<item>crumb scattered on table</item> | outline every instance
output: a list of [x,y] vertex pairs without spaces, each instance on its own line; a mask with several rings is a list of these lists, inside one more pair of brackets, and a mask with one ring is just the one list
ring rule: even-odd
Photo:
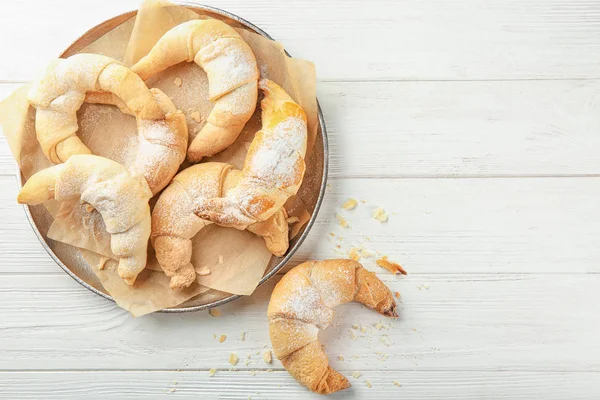
[[400,264],[392,262],[388,260],[387,256],[384,256],[377,260],[376,259],[376,264],[381,267],[397,275],[401,274],[403,275],[407,275],[407,273]]
[[221,315],[221,311],[215,308],[211,308],[210,310],[209,308],[209,315],[211,315],[213,317],[220,317]]
[[385,212],[383,208],[379,207],[373,211],[372,216],[375,219],[381,222],[387,222],[388,220],[388,216]]
[[263,353],[263,358],[264,362],[269,364],[272,363],[272,354],[270,350],[268,350]]
[[343,356],[339,356],[336,358],[340,361],[344,361],[344,357]]
[[348,254],[348,256],[349,258],[355,261],[359,261],[361,257],[358,253],[356,248],[351,248]]
[[209,371],[209,377],[210,377],[214,376],[217,371],[216,369],[212,368]]
[[239,357],[234,353],[230,353],[229,358],[229,363],[234,366],[238,363],[239,359]]
[[219,339],[219,343],[223,343],[226,339],[227,336],[224,334],[222,334]]
[[338,214],[336,214],[336,218],[338,222],[339,225],[344,228],[348,228],[349,226],[348,221]]
[[243,331],[240,333],[239,340],[244,341],[245,341],[245,332]]
[[401,297],[401,296],[400,292],[396,291],[395,293],[395,297],[398,299],[402,298]]
[[401,385],[398,381],[394,381],[393,384],[398,387],[401,387]]
[[352,376],[355,378],[359,378],[362,374],[361,372],[355,371],[356,372],[352,372]]
[[365,380],[365,383],[368,388],[372,388],[372,385],[370,381],[369,380]]
[[346,210],[351,210],[355,208],[356,208],[357,204],[358,204],[356,200],[352,198],[350,198],[343,204],[342,208]]
[[179,87],[182,86],[182,79],[178,77],[177,76],[174,80],[174,84]]

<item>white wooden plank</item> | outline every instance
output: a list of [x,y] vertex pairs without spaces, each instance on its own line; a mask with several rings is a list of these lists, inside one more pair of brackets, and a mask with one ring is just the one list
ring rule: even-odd
[[[442,82],[341,83],[321,82],[318,89],[329,132],[332,177],[411,177],[478,176],[586,175],[600,173],[600,158],[596,149],[600,147],[600,105],[597,94],[600,90],[600,80],[584,81]],[[15,165],[4,137],[0,137],[0,174],[14,174]],[[0,85],[0,98],[5,97],[19,86],[12,84]]]
[[[460,79],[543,79],[600,77],[600,15],[596,0],[547,0],[523,1],[439,0],[426,2],[418,0],[374,0],[367,3],[362,1],[304,0],[277,2],[267,1],[222,0],[212,4],[233,12],[257,24],[283,43],[293,55],[315,61],[319,78],[327,80]],[[64,0],[43,2],[2,0],[0,4],[0,15],[6,16],[0,26],[0,46],[3,50],[3,61],[0,68],[0,80],[28,80],[44,64],[85,31],[104,19],[138,7],[139,0],[111,0],[87,3],[83,10],[77,0]]]
[[[363,246],[372,252],[387,255],[401,263],[412,273],[577,273],[600,272],[600,249],[597,238],[600,234],[600,216],[597,211],[597,200],[600,195],[600,178],[544,178],[512,179],[347,179],[332,181],[316,224],[306,241],[293,259],[292,265],[311,258],[347,257],[350,249]],[[17,189],[14,177],[0,176],[0,185],[6,189],[0,192],[0,210],[2,217],[0,228],[0,258],[2,262],[0,273],[62,273],[39,244],[30,227],[21,208],[15,201]],[[368,201],[351,211],[342,210],[341,205],[349,197]],[[389,222],[381,223],[371,217],[372,210],[380,206],[389,214]],[[342,228],[336,219],[336,212],[348,220],[351,229]],[[362,261],[368,264],[375,263],[373,257]]]
[[[334,367],[350,371],[374,371],[370,376],[377,376],[388,370],[565,371],[593,371],[600,368],[600,344],[597,339],[600,320],[592,317],[600,300],[600,275],[410,275],[402,279],[382,271],[380,276],[393,291],[403,293],[399,321],[385,321],[379,315],[356,304],[338,307],[334,325],[320,335]],[[266,283],[253,296],[222,306],[222,317],[211,317],[205,312],[178,315],[156,314],[134,319],[108,301],[90,293],[65,276],[51,275],[0,275],[0,369],[147,369],[231,369],[228,359],[232,351],[242,360],[236,367],[244,370],[280,368],[280,363],[265,364],[259,354],[269,347],[266,310],[273,282]],[[353,324],[364,326],[367,332],[356,329],[357,338],[353,340],[350,333]],[[378,322],[390,323],[389,329],[375,329]],[[221,334],[228,335],[224,343],[218,343]],[[253,357],[247,367],[244,362],[249,354]],[[243,330],[245,341],[238,339]]]
[[[248,372],[219,371],[214,377],[208,377],[207,371],[155,371],[21,372],[0,372],[0,392],[8,398],[16,400],[42,398],[46,400],[85,398],[91,400],[121,400],[151,398],[196,399],[200,396],[205,399],[322,399],[323,397],[309,392],[299,385],[285,371],[263,372],[253,376]],[[366,373],[355,379],[344,370],[354,387],[327,397],[334,399],[360,399],[369,398],[384,399],[401,398],[406,400],[431,399],[528,399],[563,400],[567,398],[575,400],[594,399],[600,390],[600,377],[598,372],[570,372],[446,371],[386,371],[382,373]],[[394,379],[401,383],[400,387],[393,385]],[[372,386],[368,388],[365,382],[368,378]]]

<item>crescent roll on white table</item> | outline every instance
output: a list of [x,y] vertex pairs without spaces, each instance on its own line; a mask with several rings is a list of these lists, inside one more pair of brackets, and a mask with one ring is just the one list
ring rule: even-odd
[[242,170],[242,176],[238,184],[223,197],[197,199],[196,214],[201,218],[225,226],[243,229],[252,224],[266,220],[279,210],[290,197],[296,194],[302,182],[305,171],[305,156],[307,144],[307,126],[305,112],[282,88],[270,80],[262,79],[259,85],[265,96],[261,103],[262,115],[262,128],[255,136],[249,148]]
[[257,84],[259,73],[255,56],[250,47],[234,29],[224,22],[213,19],[188,21],[173,28],[164,34],[147,55],[132,66],[132,70],[138,74],[145,80],[167,68],[182,62],[194,62],[207,73],[209,84],[209,99],[214,103],[214,107],[207,119],[207,123],[193,140],[188,150],[188,159],[193,162],[198,162],[204,157],[219,153],[234,142],[255,110],[258,95]]
[[128,170],[119,163],[102,157],[91,155],[73,155],[64,163],[40,171],[30,177],[22,188],[16,200],[21,204],[36,205],[50,199],[65,201],[79,198],[81,202],[89,204],[101,214],[107,231],[111,236],[111,250],[119,259],[118,274],[128,285],[133,285],[137,276],[146,266],[148,240],[150,235],[151,225],[150,208],[148,202],[152,195],[147,182],[143,176]]
[[105,56],[94,54],[78,54],[66,59],[57,59],[48,66],[43,76],[33,84],[28,96],[29,101],[36,109],[36,135],[45,155],[54,163],[66,162],[72,155],[92,153],[76,135],[78,129],[77,112],[84,101],[117,105],[121,110],[136,117],[140,142],[139,150],[131,169],[144,175],[153,193],[157,193],[168,184],[185,158],[188,137],[187,126],[184,116],[164,93],[157,89],[150,90],[139,76],[116,60]]
[[308,261],[290,270],[274,288],[268,308],[269,330],[274,353],[289,373],[300,383],[316,393],[328,394],[351,387],[349,381],[341,374],[329,366],[328,360],[318,339],[319,330],[324,329],[332,322],[334,306],[354,301],[361,303],[387,317],[397,318],[396,304],[391,292],[375,274],[366,270],[356,261],[343,259],[320,261]]

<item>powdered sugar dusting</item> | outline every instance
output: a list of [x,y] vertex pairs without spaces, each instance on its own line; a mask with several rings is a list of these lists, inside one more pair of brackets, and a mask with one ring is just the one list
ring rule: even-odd
[[286,295],[285,300],[285,312],[293,315],[297,319],[314,324],[322,329],[330,323],[333,313],[333,311],[323,303],[319,292],[312,286],[296,286],[293,291]]
[[303,158],[300,152],[306,145],[307,135],[306,123],[303,119],[296,117],[290,117],[277,125],[272,134],[265,135],[265,139],[261,149],[254,153],[248,163],[250,167],[250,175],[267,183],[278,189],[282,189],[290,185],[294,184],[297,176],[296,165]]

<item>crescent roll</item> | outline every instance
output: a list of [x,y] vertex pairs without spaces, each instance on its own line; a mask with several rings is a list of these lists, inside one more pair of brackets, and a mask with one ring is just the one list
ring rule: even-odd
[[209,84],[209,99],[214,103],[214,107],[208,117],[207,122],[192,142],[188,150],[188,159],[193,162],[199,161],[204,157],[219,153],[234,142],[255,110],[258,95],[257,84],[259,73],[255,56],[250,47],[234,29],[224,22],[214,19],[188,21],[173,28],[164,34],[147,55],[132,66],[132,70],[138,74],[145,80],[177,63],[193,61],[207,73]]
[[146,267],[147,248],[151,227],[150,208],[148,202],[152,194],[144,177],[128,170],[119,163],[102,157],[91,155],[73,155],[64,163],[40,171],[29,178],[18,195],[17,200],[20,204],[36,205],[50,199],[65,201],[79,198],[81,202],[89,204],[101,214],[107,231],[111,236],[111,250],[119,259],[118,270],[119,276],[129,285],[133,285],[137,276]]
[[373,273],[366,270],[357,261],[342,259],[320,261],[308,261],[290,270],[274,288],[268,308],[269,330],[274,353],[289,373],[300,383],[312,391],[321,394],[328,394],[351,387],[349,380],[329,366],[328,360],[318,339],[319,330],[324,329],[332,322],[334,306],[354,301],[361,303],[387,317],[397,318],[396,305],[391,292]]
[[262,128],[255,136],[249,148],[242,170],[242,176],[238,185],[222,197],[198,200],[195,212],[200,218],[209,220],[223,226],[245,229],[248,225],[266,220],[279,210],[290,197],[296,194],[302,182],[305,171],[305,157],[307,142],[307,126],[305,112],[281,87],[269,80],[263,79],[258,85],[265,95],[261,103],[262,119]]
[[[212,222],[201,219],[194,214],[194,206],[196,198],[207,197],[218,197],[229,191],[238,184],[241,177],[241,171],[233,169],[231,165],[223,163],[211,162],[194,165],[178,173],[171,183],[161,194],[152,212],[152,232],[151,239],[158,261],[166,275],[171,277],[170,287],[174,289],[182,289],[189,286],[196,278],[196,272],[191,263],[192,249],[192,239],[197,233]],[[263,222],[248,226],[248,230],[264,238],[268,248],[274,255],[281,256],[287,251],[289,245],[287,215],[283,208],[269,219]]]
[[84,101],[117,105],[122,110],[136,117],[140,144],[139,150],[132,168],[145,176],[152,191],[156,193],[167,185],[185,158],[188,137],[187,126],[184,115],[179,111],[168,97],[158,89],[148,89],[140,77],[116,60],[105,56],[94,54],[78,54],[66,59],[55,60],[48,66],[42,78],[35,81],[28,95],[29,102],[36,108],[36,135],[45,155],[54,163],[66,162],[73,154],[92,154],[76,134],[78,129],[77,112]]

